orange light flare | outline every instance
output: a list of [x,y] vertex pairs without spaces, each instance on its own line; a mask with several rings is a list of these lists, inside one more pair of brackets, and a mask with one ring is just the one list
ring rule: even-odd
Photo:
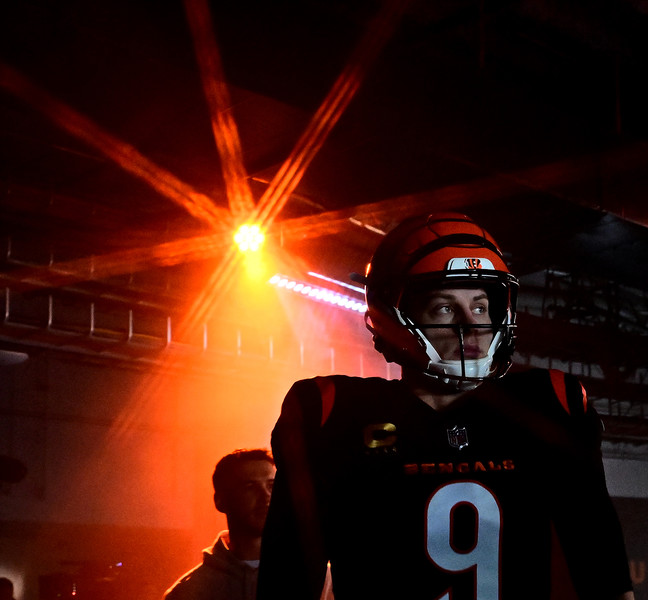
[[[247,340],[257,335],[263,348],[261,352],[267,355],[268,329],[274,331],[277,338],[284,338],[287,328],[282,324],[285,319],[274,288],[267,284],[270,275],[278,270],[274,253],[261,251],[244,253],[232,242],[218,260],[216,267],[197,293],[193,312],[173,327],[171,344],[157,356],[157,368],[141,381],[141,385],[133,397],[138,399],[116,421],[113,431],[115,437],[122,437],[141,419],[166,410],[159,400],[167,394],[168,376],[176,371],[176,367],[183,368],[195,366],[202,372],[215,368],[239,368],[229,364],[228,360],[237,361],[237,328],[248,328]],[[209,414],[226,414],[238,405],[235,399],[247,397],[244,391],[232,396],[220,389],[229,385],[228,378],[221,379],[210,379]],[[191,409],[181,418],[185,420],[202,413],[191,403]],[[278,407],[270,407],[266,415],[268,427],[276,416],[274,410]],[[280,389],[285,393],[285,386],[283,382]],[[278,392],[277,401],[283,396]],[[191,394],[192,403],[196,398]],[[258,372],[254,377],[262,377]]]
[[[167,411],[168,379],[177,366],[196,364],[202,369],[240,368],[237,350],[237,340],[241,335],[259,349],[259,353],[267,356],[269,335],[273,336],[277,344],[288,345],[293,336],[291,328],[285,324],[288,317],[281,308],[275,289],[267,284],[270,274],[278,270],[274,253],[262,251],[244,253],[232,242],[207,281],[203,283],[193,305],[193,310],[173,329],[172,342],[186,345],[185,350],[194,349],[185,358],[171,347],[158,355],[158,368],[143,380],[133,395],[133,402],[116,420],[110,436],[115,440],[123,438],[140,420],[150,420],[155,415],[163,417]],[[231,391],[229,387],[239,385],[226,378],[210,378],[206,390],[188,395],[192,400],[189,410],[174,414],[172,418],[182,423],[196,436],[196,432],[215,419],[220,429],[227,433],[214,442],[213,432],[209,434],[210,443],[220,444],[231,437],[232,448],[241,446],[249,436],[256,440],[255,445],[265,445],[280,402],[294,374],[287,374],[287,381],[276,382],[277,389],[273,400],[269,380],[277,377],[276,373],[255,372],[250,378],[255,386],[265,379],[262,394],[250,394],[250,383],[244,383],[245,389]],[[260,397],[258,408],[251,412],[245,408],[248,398]],[[217,450],[222,454],[231,450],[224,447]],[[201,342],[205,349],[213,352],[200,352]],[[223,423],[237,423],[223,428]],[[211,450],[207,455],[213,461]]]
[[[409,2],[401,0],[390,0],[384,4],[371,23],[344,70],[338,78],[291,153],[269,185],[252,217],[251,221],[260,223],[266,231],[280,212],[331,131],[356,93],[367,71],[392,34]],[[216,310],[218,301],[225,296],[231,285],[237,264],[242,258],[231,248],[226,259],[220,263],[204,290],[192,305],[183,324],[183,331],[195,330],[197,326]]]
[[231,237],[232,242],[227,250],[195,299],[178,329],[178,337],[182,339],[195,337],[205,323],[209,322],[217,311],[221,314],[223,309],[221,305],[226,298],[230,303],[230,293],[241,280],[243,275],[251,276],[256,273],[255,279],[260,277],[260,273],[269,260],[271,260],[272,252],[242,252]]
[[274,177],[259,203],[254,220],[263,224],[267,229],[278,215],[301,180],[306,170],[355,95],[369,69],[392,34],[409,3],[403,0],[390,0],[385,2],[368,27],[346,66],[327,95],[289,156]]
[[[96,478],[97,465],[126,465],[119,470],[121,486],[114,484],[111,489],[123,489],[125,493],[107,493],[95,501],[101,505],[106,504],[105,513],[117,510],[117,502],[124,499],[129,511],[143,504],[136,499],[142,489],[150,490],[151,508],[147,507],[147,518],[155,519],[165,526],[191,532],[197,538],[193,546],[207,545],[211,540],[204,538],[227,525],[213,522],[218,516],[213,507],[210,477],[217,459],[235,448],[266,447],[284,395],[299,374],[299,347],[290,324],[293,316],[284,312],[275,289],[263,281],[253,281],[240,269],[229,281],[230,285],[225,301],[219,303],[219,311],[205,328],[205,338],[209,341],[207,351],[201,352],[199,348],[171,348],[161,354],[155,368],[139,377],[115,418],[102,444],[97,444],[100,451],[88,465],[88,472],[77,475],[84,492]],[[287,349],[295,349],[296,360],[271,360],[271,352],[285,353]],[[264,256],[263,251],[245,255],[234,249],[240,261]],[[107,469],[112,484],[115,469]],[[79,503],[84,495],[75,493],[74,500]]]
[[6,64],[0,63],[0,86],[25,101],[47,117],[59,127],[99,151],[126,171],[131,173],[180,206],[196,218],[206,223],[217,231],[221,228],[223,223],[231,223],[231,213],[215,205],[212,199],[198,192],[166,170],[158,166],[144,156],[135,148],[104,130],[90,119],[74,110],[34,84],[19,72]]
[[220,253],[227,247],[228,231],[218,233],[177,240],[144,248],[138,248],[52,264],[46,267],[29,267],[7,271],[0,273],[0,282],[12,283],[12,287],[60,287],[82,281],[100,280],[129,271],[133,272],[147,268],[170,266],[185,262],[212,258]]
[[211,14],[206,0],[185,0],[185,9],[192,34],[195,52],[199,67],[205,95],[210,112],[213,133],[221,161],[221,166],[225,182],[230,209],[236,219],[249,214],[254,210],[255,206],[244,166],[242,149],[237,127],[231,112],[231,101],[225,80],[218,46],[213,31]]

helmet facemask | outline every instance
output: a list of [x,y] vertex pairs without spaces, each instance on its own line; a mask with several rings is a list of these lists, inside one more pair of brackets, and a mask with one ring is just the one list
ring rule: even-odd
[[[475,388],[485,379],[502,375],[510,364],[508,351],[505,364],[501,361],[502,349],[510,344],[512,322],[510,311],[501,303],[503,294],[499,293],[495,294],[487,291],[489,302],[489,315],[491,323],[427,323],[414,317],[408,309],[393,307],[394,315],[403,327],[415,338],[425,355],[426,364],[419,363],[413,366],[426,376],[438,380],[443,386],[459,391],[467,391]],[[442,358],[441,351],[435,346],[434,331],[444,331],[453,336],[457,346],[458,358]],[[467,337],[477,338],[482,332],[484,336],[489,332],[491,338],[486,351],[478,356],[467,356],[465,341]],[[494,306],[493,301],[499,296],[499,304]],[[481,289],[466,285],[467,289]],[[404,367],[411,366],[405,363]]]

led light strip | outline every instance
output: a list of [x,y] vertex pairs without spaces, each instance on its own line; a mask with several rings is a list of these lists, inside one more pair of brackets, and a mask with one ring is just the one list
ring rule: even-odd
[[367,309],[366,303],[353,298],[333,291],[329,289],[302,282],[277,273],[267,282],[272,285],[300,294],[305,297],[316,301],[323,302],[348,310],[360,313],[364,313]]
[[345,287],[354,291],[364,294],[364,289],[360,287],[349,284],[326,276],[315,272],[309,271],[307,275],[324,280],[328,282],[333,283],[340,286]]

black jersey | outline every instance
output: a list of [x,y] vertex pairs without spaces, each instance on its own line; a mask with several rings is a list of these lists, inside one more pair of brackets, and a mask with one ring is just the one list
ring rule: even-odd
[[326,565],[330,561],[336,600],[385,599],[424,600],[547,600],[550,596],[551,531],[556,532],[580,599],[610,598],[631,588],[620,526],[606,488],[600,452],[600,420],[588,403],[579,381],[560,372],[537,369],[484,384],[442,410],[434,410],[410,392],[403,382],[335,376],[295,382],[286,398],[271,441],[278,471],[263,541],[258,598],[262,600],[318,598]]

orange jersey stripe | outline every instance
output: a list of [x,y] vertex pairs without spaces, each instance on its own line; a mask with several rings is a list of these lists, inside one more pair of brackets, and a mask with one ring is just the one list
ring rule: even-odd
[[319,377],[315,379],[319,389],[322,403],[322,412],[320,425],[324,425],[328,418],[332,410],[335,398],[335,387],[333,382],[329,379],[319,378]]
[[550,369],[549,372],[551,379],[552,384],[557,397],[561,404],[568,414],[570,414],[570,409],[568,404],[565,384],[564,373],[561,371],[553,369]]

